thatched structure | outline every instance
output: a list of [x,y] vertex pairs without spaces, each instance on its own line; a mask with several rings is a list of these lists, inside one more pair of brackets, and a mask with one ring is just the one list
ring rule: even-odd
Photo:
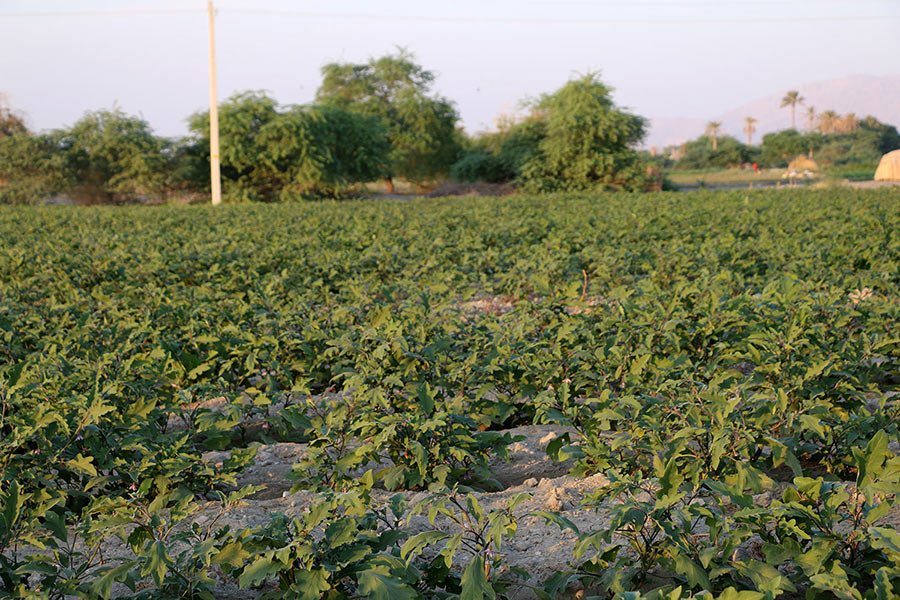
[[874,176],[874,181],[900,181],[900,150],[895,150],[884,155],[881,159]]
[[788,167],[789,171],[795,171],[799,173],[806,171],[819,171],[819,166],[815,161],[804,155],[800,155],[791,161]]

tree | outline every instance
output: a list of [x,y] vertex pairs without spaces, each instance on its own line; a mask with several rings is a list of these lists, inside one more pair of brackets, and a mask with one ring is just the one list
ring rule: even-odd
[[816,114],[814,106],[809,106],[806,111],[807,125],[807,130],[811,133],[814,129],[814,125]]
[[525,189],[538,192],[551,191],[572,191],[596,189],[642,189],[647,183],[644,165],[634,147],[645,135],[646,119],[615,108],[611,95],[611,89],[602,83],[597,73],[590,73],[577,79],[571,80],[554,93],[544,95],[534,104],[529,125],[535,131],[542,131],[537,147],[523,163],[519,180]]
[[154,135],[148,123],[141,118],[127,115],[118,109],[89,112],[70,128],[57,133],[57,147],[64,157],[66,164],[78,186],[73,191],[83,202],[109,202],[130,201],[163,193],[164,177],[163,141]]
[[835,132],[840,118],[838,113],[832,110],[827,110],[819,115],[817,128],[821,134],[830,134]]
[[703,169],[733,167],[755,160],[756,150],[730,136],[720,136],[717,140],[717,150],[711,150],[711,139],[707,136],[702,136],[697,139],[683,144],[681,157],[676,162],[678,169]]
[[73,187],[75,182],[72,174],[58,148],[56,135],[50,134],[33,135],[26,132],[21,132],[6,136],[0,136],[0,204],[27,204],[36,203],[52,195]]
[[781,105],[781,109],[790,105],[791,111],[791,128],[796,130],[795,117],[796,106],[803,103],[806,100],[800,95],[798,91],[790,91],[782,98]]
[[722,123],[717,121],[713,121],[706,124],[705,134],[711,139],[712,143],[712,147],[713,151],[717,150],[717,138],[721,131]]
[[[293,106],[281,109],[274,100],[260,92],[244,92],[231,97],[219,107],[220,146],[224,196],[231,201],[267,201],[291,199],[300,196],[332,196],[351,183],[375,179],[383,173],[383,161],[389,150],[385,132],[377,119],[331,107],[313,107]],[[198,113],[191,118],[190,125],[195,135],[197,147],[208,148],[208,113]],[[205,158],[208,162],[208,149]]]
[[752,136],[756,129],[755,124],[757,123],[757,119],[750,117],[745,117],[745,124],[743,130],[747,137],[747,145],[750,146],[752,142]]
[[785,130],[763,136],[761,147],[760,164],[770,167],[786,167],[792,159],[805,153],[811,156],[821,148],[824,142],[823,137],[816,133],[803,133],[793,129]]
[[385,178],[389,191],[393,191],[393,178],[398,177],[417,182],[422,182],[447,173],[459,155],[460,146],[456,131],[456,124],[459,118],[453,104],[445,98],[430,94],[435,75],[415,63],[413,55],[401,49],[397,54],[384,56],[364,64],[330,63],[322,67],[323,81],[316,95],[317,101],[325,105],[379,119],[386,130],[391,150],[385,165]]
[[154,135],[146,121],[115,109],[87,113],[71,127],[46,134],[31,135],[26,132],[20,132],[5,138],[0,153],[0,161],[3,165],[0,177],[9,181],[12,188],[4,191],[6,197],[17,196],[11,201],[35,201],[53,194],[66,192],[81,203],[125,202],[160,195],[164,189],[166,163],[163,153],[165,142]]
[[544,115],[532,115],[522,120],[509,119],[499,122],[497,131],[478,135],[470,140],[461,157],[451,168],[450,174],[455,180],[472,182],[483,181],[494,183],[510,182],[520,178],[523,166],[538,153],[540,143],[546,135],[546,120]]
[[838,120],[836,127],[837,131],[841,133],[853,133],[859,129],[860,122],[858,117],[853,113],[848,113]]

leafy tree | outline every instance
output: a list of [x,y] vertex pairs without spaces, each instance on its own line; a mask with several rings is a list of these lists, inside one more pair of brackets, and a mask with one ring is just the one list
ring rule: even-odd
[[[376,119],[330,107],[307,107],[295,106],[281,110],[273,99],[260,92],[245,92],[234,96],[219,107],[220,148],[224,196],[232,201],[268,201],[293,198],[299,195],[333,195],[351,183],[377,178],[383,171],[383,158],[389,151],[384,130]],[[198,113],[191,118],[190,126],[196,137],[198,147],[206,148],[205,158],[208,162],[208,113]]]
[[79,188],[76,192],[90,200],[104,202],[125,200],[161,193],[164,181],[163,141],[154,135],[148,123],[139,117],[128,116],[118,109],[108,111],[104,110],[88,113],[59,136],[59,148],[66,158],[67,167],[71,170]]
[[717,150],[717,146],[718,136],[721,131],[722,123],[718,121],[713,121],[706,124],[705,134],[711,139],[713,152]]
[[520,179],[525,189],[532,191],[565,191],[611,188],[638,190],[646,185],[644,166],[633,147],[645,136],[646,119],[615,108],[611,95],[611,88],[602,83],[597,73],[590,73],[580,78],[571,80],[554,93],[545,95],[534,105],[532,117],[535,121],[532,126],[544,131],[536,148],[522,165]]
[[795,157],[802,154],[814,154],[824,143],[822,136],[816,133],[804,134],[793,129],[789,129],[765,135],[762,140],[760,162],[766,166],[775,167],[785,167]]
[[877,135],[877,148],[880,153],[884,154],[900,148],[900,134],[895,126],[886,124],[879,121],[874,116],[868,116],[860,121],[859,126],[860,131],[865,132],[871,132]]
[[6,180],[2,193],[5,202],[32,202],[53,194],[66,192],[82,203],[103,203],[129,201],[162,193],[165,181],[164,141],[154,135],[148,124],[141,118],[129,116],[117,110],[89,112],[71,127],[46,134],[32,135],[22,132],[6,137],[0,147],[0,178]]
[[900,148],[900,135],[895,127],[881,123],[871,116],[858,120],[851,116],[857,127],[851,131],[842,133],[839,129],[839,125],[842,120],[833,110],[822,113],[819,125],[821,130],[829,132],[825,135],[814,132],[804,134],[794,130],[786,130],[764,136],[761,148],[762,152],[760,163],[770,166],[786,166],[791,159],[802,154],[812,155],[822,164],[844,165],[851,164],[871,164],[877,162],[881,155],[894,149]]
[[796,107],[799,104],[803,104],[805,100],[799,93],[800,92],[794,90],[786,93],[786,95],[782,98],[781,105],[782,108],[790,106],[791,110],[791,129],[796,129],[796,123],[795,119]]
[[0,136],[0,204],[23,204],[34,203],[74,186],[73,174],[68,169],[63,156],[58,150],[57,135],[33,135],[26,132],[22,132],[7,136]]
[[384,175],[390,192],[393,188],[392,178],[397,177],[420,182],[445,174],[459,156],[460,146],[456,131],[456,124],[459,118],[453,104],[445,98],[430,94],[434,74],[414,62],[414,57],[402,49],[396,54],[374,59],[365,64],[329,63],[322,68],[323,82],[317,93],[317,101],[326,105],[379,119],[386,129],[391,148]]
[[746,133],[747,137],[747,144],[749,147],[752,143],[752,134],[756,132],[756,127],[757,119],[750,117],[745,117],[745,124],[743,128],[744,133]]
[[705,135],[697,139],[684,144],[684,153],[677,163],[677,168],[686,169],[699,169],[720,168],[737,166],[754,160],[756,156],[751,148],[730,136],[723,136],[717,139],[716,149],[712,149],[711,139]]
[[510,182],[520,177],[523,165],[538,152],[539,145],[546,133],[546,120],[541,116],[533,115],[519,122],[505,122],[497,132],[484,133],[469,141],[469,147],[465,149],[463,156],[451,169],[451,176],[457,180],[466,181]]

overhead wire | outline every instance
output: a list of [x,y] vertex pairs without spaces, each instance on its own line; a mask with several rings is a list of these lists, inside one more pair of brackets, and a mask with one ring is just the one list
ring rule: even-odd
[[[447,23],[514,25],[530,24],[585,25],[628,25],[751,24],[843,22],[862,22],[900,19],[900,14],[890,15],[811,15],[751,16],[696,18],[638,17],[605,17],[563,18],[451,15],[417,15],[374,13],[350,13],[233,6],[217,6],[217,12],[223,14],[241,14],[265,16],[298,17],[320,19],[378,20]],[[65,17],[102,17],[192,15],[201,14],[207,11],[199,9],[123,9],[117,10],[1,12],[0,18]],[[684,6],[698,6],[702,3],[685,3],[642,2],[626,5],[631,8],[654,5],[673,7],[680,3]],[[732,2],[704,2],[711,5],[726,6],[752,5],[752,3]],[[787,5],[792,0],[781,0],[770,4]]]

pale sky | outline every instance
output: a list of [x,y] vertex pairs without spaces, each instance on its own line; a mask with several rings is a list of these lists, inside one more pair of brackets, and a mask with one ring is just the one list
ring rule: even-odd
[[[616,103],[646,117],[710,117],[754,99],[814,81],[855,74],[890,75],[900,71],[900,0],[519,0],[457,0],[453,2],[332,0],[221,0],[217,2],[218,98],[249,89],[267,90],[280,104],[309,103],[320,82],[319,67],[330,61],[362,62],[402,46],[412,51],[423,66],[437,74],[435,90],[454,101],[469,132],[490,128],[496,115],[514,108],[520,100],[556,89],[574,74],[600,70],[604,81],[615,88]],[[70,125],[86,111],[117,106],[129,113],[143,115],[160,135],[184,135],[186,117],[208,103],[206,3],[202,0],[0,0],[0,90],[35,130]]]

